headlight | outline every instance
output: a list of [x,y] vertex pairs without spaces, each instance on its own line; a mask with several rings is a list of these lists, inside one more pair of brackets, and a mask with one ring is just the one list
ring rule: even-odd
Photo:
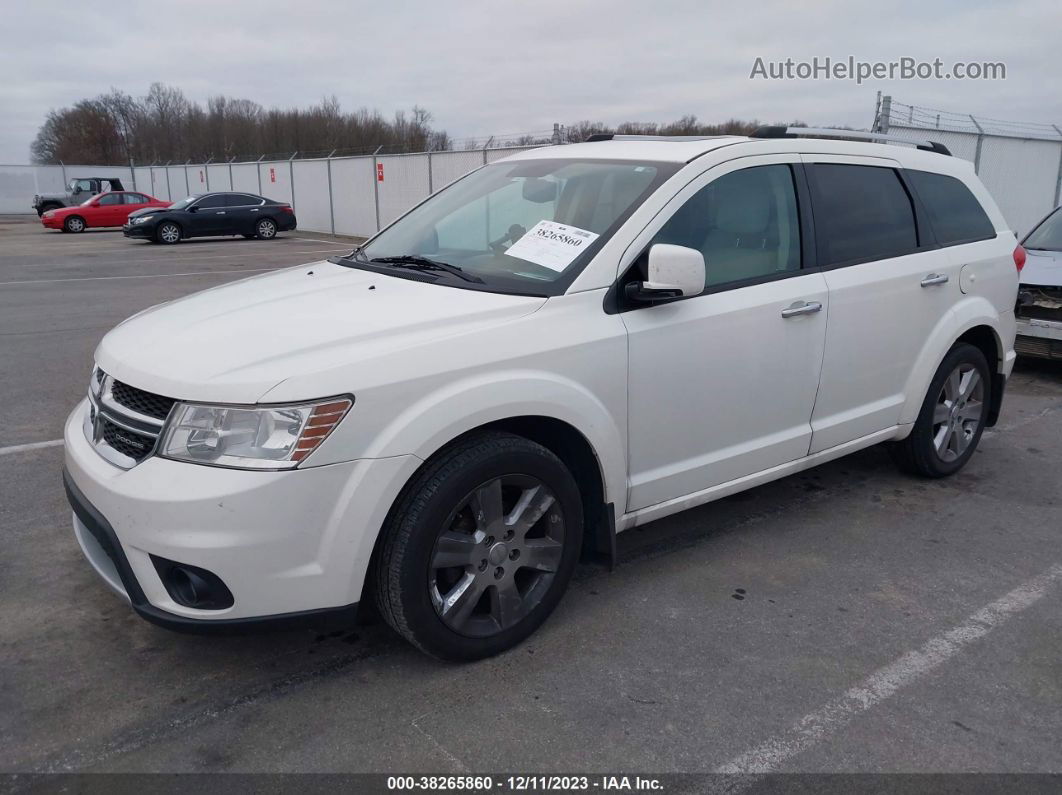
[[153,215],[148,215],[144,216],[140,216],[132,220],[134,224],[139,224],[147,221],[153,218]]
[[43,216],[43,217],[48,218],[50,218],[54,216],[54,211],[46,211]]
[[164,457],[187,462],[229,467],[260,469],[290,469],[295,467],[323,441],[343,418],[354,402],[348,398],[336,398],[305,404],[259,407],[236,407],[188,404],[178,404],[167,423],[159,454]]

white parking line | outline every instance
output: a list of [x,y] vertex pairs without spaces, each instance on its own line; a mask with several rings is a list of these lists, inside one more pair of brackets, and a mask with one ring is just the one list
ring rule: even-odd
[[31,284],[42,284],[62,282],[74,282],[108,280],[144,279],[203,275],[215,275],[222,276],[273,271],[300,266],[285,265],[272,268],[230,270],[224,271],[190,272],[166,274],[153,274],[114,276],[66,278],[57,279],[27,280],[0,282],[0,286],[9,286]]
[[22,452],[33,450],[53,447],[63,445],[64,441],[61,439],[4,447],[0,447],[0,456]]
[[[122,265],[135,265],[148,262],[193,261],[216,259],[230,259],[235,257],[233,253],[201,256],[195,256],[195,252],[188,253],[184,256],[179,256],[182,252],[174,252],[174,256],[167,256],[128,260],[110,260],[113,264]],[[299,249],[288,252],[292,255],[345,252],[350,250],[350,246],[341,248],[315,249]],[[79,262],[77,267],[91,267],[97,263],[91,261]],[[40,267],[55,266],[56,262],[47,262],[33,267]]]
[[[868,710],[924,676],[994,629],[1040,600],[1062,577],[1062,565],[1056,564],[1046,571],[968,617],[964,623],[929,640],[921,648],[906,653],[893,662],[879,669],[840,696],[805,716],[785,731],[716,768],[715,773],[761,775],[776,771],[785,762],[833,735],[858,715]],[[742,784],[738,782],[734,791],[742,789]]]

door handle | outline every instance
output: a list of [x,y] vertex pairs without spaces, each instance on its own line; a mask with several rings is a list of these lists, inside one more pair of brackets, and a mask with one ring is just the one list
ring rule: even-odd
[[921,280],[920,285],[923,287],[929,287],[929,286],[945,284],[949,281],[949,276],[945,274],[941,274],[931,273]]
[[219,211],[215,214],[222,215],[226,214],[226,212],[224,211]]
[[250,212],[257,212],[260,210],[256,209],[251,209]]
[[797,301],[781,311],[782,318],[789,318],[802,315],[817,313],[823,308],[821,302],[807,302]]

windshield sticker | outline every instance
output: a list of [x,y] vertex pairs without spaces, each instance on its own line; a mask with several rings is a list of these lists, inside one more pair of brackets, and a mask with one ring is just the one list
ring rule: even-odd
[[585,230],[543,219],[506,250],[505,254],[522,259],[562,273],[599,235]]

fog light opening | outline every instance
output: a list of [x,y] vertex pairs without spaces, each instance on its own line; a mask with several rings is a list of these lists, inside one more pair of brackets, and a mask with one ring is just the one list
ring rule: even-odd
[[222,580],[210,571],[197,567],[169,560],[152,555],[151,559],[169,595],[176,603],[186,607],[207,610],[217,610],[231,607],[234,602],[233,596]]

